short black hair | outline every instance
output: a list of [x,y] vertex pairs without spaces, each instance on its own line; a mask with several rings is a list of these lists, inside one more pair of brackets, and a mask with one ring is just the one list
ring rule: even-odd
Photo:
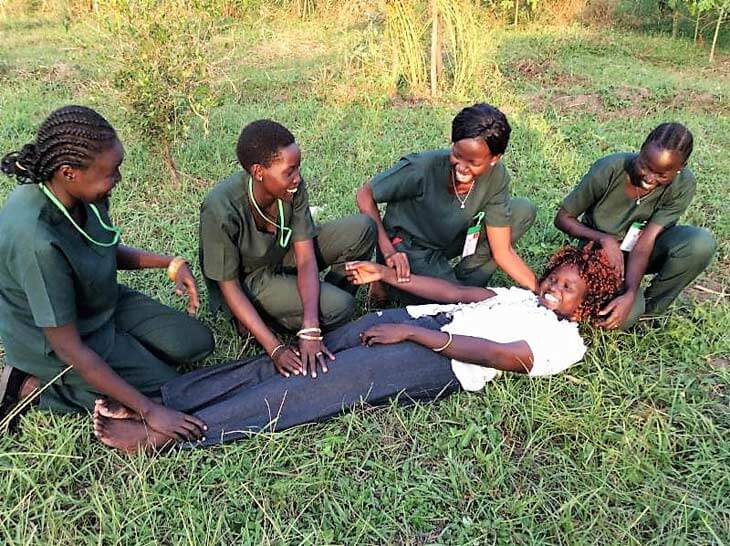
[[91,108],[75,105],[68,105],[54,111],[41,124],[34,142],[24,145],[21,150],[7,153],[0,162],[0,170],[8,176],[15,176],[19,183],[34,183],[45,182],[51,179],[58,168],[65,165],[77,168],[87,168],[98,154],[110,148],[118,139],[116,132],[106,119]]
[[273,160],[278,156],[279,150],[288,146],[295,142],[293,134],[284,126],[274,121],[267,119],[261,119],[253,122],[244,127],[239,137],[236,150],[238,160],[245,170],[249,172],[252,165],[260,164],[266,167],[270,166]]
[[455,142],[468,138],[483,138],[493,155],[499,155],[505,152],[510,138],[511,128],[505,115],[497,108],[486,103],[477,103],[460,111],[453,120],[452,125],[451,141]]
[[677,153],[681,156],[683,163],[686,163],[693,150],[693,136],[687,127],[680,123],[671,122],[661,124],[651,131],[642,146],[642,150],[651,143],[655,145],[660,149],[673,151]]

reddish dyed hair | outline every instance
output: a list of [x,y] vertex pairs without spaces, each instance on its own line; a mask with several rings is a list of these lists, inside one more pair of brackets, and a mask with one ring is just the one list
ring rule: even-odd
[[593,323],[598,317],[598,312],[611,300],[617,295],[622,285],[622,280],[616,268],[611,265],[600,247],[592,242],[590,242],[583,247],[565,246],[554,253],[550,258],[546,268],[539,282],[541,282],[556,270],[564,266],[575,266],[578,270],[580,276],[586,284],[586,292],[583,302],[578,308],[576,318],[580,321],[586,320]]

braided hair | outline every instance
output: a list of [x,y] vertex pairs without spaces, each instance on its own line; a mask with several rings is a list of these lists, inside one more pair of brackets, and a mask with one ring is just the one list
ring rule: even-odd
[[9,176],[15,176],[19,184],[45,182],[50,180],[59,167],[65,165],[82,169],[87,168],[98,154],[110,148],[118,139],[116,132],[106,119],[92,109],[83,106],[69,105],[53,111],[40,126],[35,141],[23,146],[21,150],[6,154],[0,162],[0,171]]
[[455,142],[469,138],[481,138],[485,141],[493,155],[499,155],[505,152],[510,138],[511,128],[505,115],[498,109],[486,103],[478,103],[463,109],[455,116],[452,122],[451,142]]
[[239,162],[249,174],[252,165],[259,164],[268,168],[277,157],[280,149],[285,148],[295,142],[295,137],[285,126],[268,119],[261,119],[253,122],[244,127],[239,137],[236,151]]
[[646,139],[642,146],[642,150],[652,143],[661,149],[673,151],[680,155],[683,163],[686,163],[693,150],[693,135],[685,126],[679,123],[674,122],[670,123],[663,123],[653,129]]
[[592,322],[598,320],[598,312],[617,295],[622,285],[622,281],[616,268],[611,265],[603,251],[594,242],[590,242],[583,247],[565,246],[554,253],[551,257],[540,281],[541,282],[557,269],[567,265],[574,265],[578,270],[580,276],[586,284],[586,292],[582,304],[578,307],[576,317],[578,321],[585,320]]

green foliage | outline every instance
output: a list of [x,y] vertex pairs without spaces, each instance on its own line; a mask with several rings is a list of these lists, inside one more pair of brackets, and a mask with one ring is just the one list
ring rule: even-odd
[[214,103],[215,96],[211,84],[213,77],[213,67],[210,57],[209,44],[213,29],[213,20],[207,16],[204,9],[184,0],[108,0],[103,3],[100,16],[105,38],[101,51],[112,66],[112,82],[122,101],[132,112],[131,120],[138,132],[165,151],[170,144],[187,134],[192,115],[205,120],[208,110]]

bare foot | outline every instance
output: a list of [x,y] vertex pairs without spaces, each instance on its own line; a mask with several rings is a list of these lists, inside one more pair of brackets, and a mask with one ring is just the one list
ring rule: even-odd
[[368,290],[368,306],[371,308],[380,308],[384,307],[388,300],[388,294],[386,286],[381,281],[377,281],[370,284]]
[[100,414],[101,416],[113,419],[129,419],[141,421],[140,415],[125,406],[114,400],[103,398],[95,400],[95,407],[94,412]]
[[19,393],[19,400],[23,400],[34,393],[39,387],[39,379],[34,376],[30,375],[25,378],[20,388]]
[[170,446],[174,443],[172,439],[145,426],[140,420],[108,418],[95,412],[93,418],[94,434],[103,444],[127,453],[135,453],[141,450],[155,450]]

